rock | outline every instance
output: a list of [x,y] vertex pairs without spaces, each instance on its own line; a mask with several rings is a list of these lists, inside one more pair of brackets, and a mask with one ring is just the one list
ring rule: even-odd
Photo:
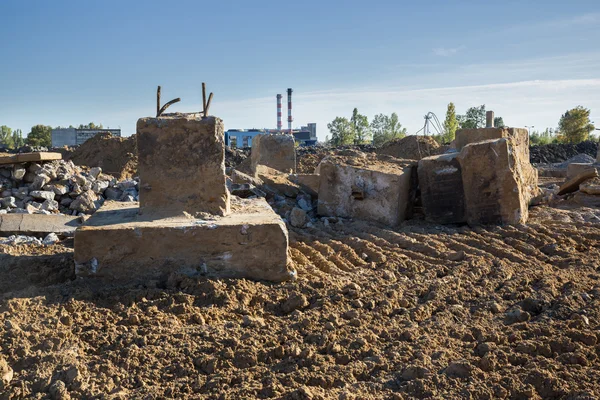
[[93,191],[89,190],[84,192],[80,195],[70,204],[69,208],[76,211],[86,213],[92,212],[97,208],[95,203],[98,199],[97,195]]
[[251,184],[257,187],[261,186],[264,182],[259,178],[256,178],[244,173],[234,169],[231,174],[231,178],[233,183],[236,184]]
[[109,187],[109,183],[110,182],[97,180],[92,185],[91,190],[98,194],[101,194]]
[[53,200],[45,200],[41,205],[40,209],[42,210],[51,212],[52,211],[57,211],[59,207],[59,203],[57,201]]
[[42,240],[42,244],[48,246],[52,245],[58,242],[59,240],[59,239],[56,233],[50,233]]
[[53,400],[66,400],[70,399],[70,396],[67,390],[67,388],[64,382],[60,380],[56,380],[50,387],[49,390],[50,395]]
[[27,171],[26,170],[26,169],[20,166],[15,165],[13,168],[11,175],[11,178],[18,181],[23,180],[24,177]]
[[302,210],[307,211],[307,212],[313,210],[312,201],[310,197],[310,196],[303,195],[299,195],[297,198],[297,204]]
[[295,207],[291,210],[290,217],[290,224],[295,227],[301,228],[305,226],[309,220],[309,219],[306,212],[302,209],[297,207]]
[[102,168],[98,167],[94,167],[90,169],[89,174],[92,178],[97,179],[99,175],[102,171]]
[[461,360],[457,361],[451,362],[448,366],[445,371],[446,375],[450,377],[465,379],[470,377],[473,367],[465,360]]
[[12,369],[8,364],[4,358],[0,356],[0,389],[2,390],[7,389],[14,376],[14,373]]
[[54,192],[57,196],[61,196],[67,194],[69,189],[66,185],[60,184],[49,184],[45,186],[44,185],[44,190],[50,191]]
[[35,199],[54,200],[56,194],[52,191],[50,191],[34,190],[29,193],[29,195]]
[[117,183],[117,188],[123,190],[136,187],[137,183],[136,181],[131,179],[128,179]]
[[431,373],[429,369],[416,365],[408,365],[401,374],[401,378],[406,381],[409,381],[417,379],[422,379],[430,375]]
[[15,203],[16,200],[15,197],[10,196],[8,197],[7,197],[0,199],[0,207],[4,209],[11,208],[16,208],[17,206]]
[[520,308],[514,308],[506,312],[506,319],[508,323],[524,322],[529,321],[530,317],[530,315],[528,312],[524,311]]
[[485,342],[477,345],[476,350],[475,350],[477,355],[481,357],[485,356],[488,352],[495,350],[497,346],[494,342]]
[[595,168],[593,169],[585,170],[569,179],[561,185],[557,194],[562,195],[574,192],[578,190],[581,184],[588,180],[598,177],[598,173]]
[[600,178],[594,178],[584,182],[579,185],[579,190],[584,193],[586,194],[593,195],[600,195]]
[[118,200],[122,197],[123,193],[123,191],[117,188],[112,187],[108,187],[104,192],[104,196],[109,200]]
[[44,174],[40,174],[35,176],[31,185],[31,189],[35,190],[39,190],[44,186],[51,181],[51,179],[48,175]]
[[73,201],[74,200],[68,197],[63,197],[60,202],[60,205],[66,207],[68,207]]
[[29,188],[24,186],[25,187],[20,187],[14,191],[13,192],[14,197],[21,199],[22,199],[26,198],[29,194]]
[[251,170],[256,173],[258,165],[263,165],[285,173],[296,173],[296,154],[294,136],[286,134],[263,134],[255,136],[252,140],[251,163]]
[[308,300],[304,294],[294,294],[288,298],[282,305],[282,309],[284,313],[288,314],[296,310],[306,308],[309,304]]

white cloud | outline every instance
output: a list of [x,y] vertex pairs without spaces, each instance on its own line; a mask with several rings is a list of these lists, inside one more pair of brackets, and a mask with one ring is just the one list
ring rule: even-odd
[[432,51],[434,55],[442,57],[446,57],[454,55],[459,52],[465,49],[465,46],[461,46],[453,48],[440,47],[432,49]]

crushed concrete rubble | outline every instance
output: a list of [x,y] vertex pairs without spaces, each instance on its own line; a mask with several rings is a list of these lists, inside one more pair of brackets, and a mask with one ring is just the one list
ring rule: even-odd
[[25,244],[32,244],[40,246],[42,245],[49,246],[53,245],[61,240],[59,238],[55,233],[49,233],[45,238],[41,239],[33,236],[19,235],[12,235],[4,238],[0,237],[0,244],[5,245],[12,245],[10,246]]
[[0,166],[0,214],[13,213],[44,214],[60,214],[71,215],[92,214],[102,203],[106,199],[125,201],[138,201],[138,181],[134,179],[127,179],[120,182],[112,176],[103,173],[101,168],[97,167],[89,169],[77,166],[71,161],[56,160],[48,162],[25,163]]

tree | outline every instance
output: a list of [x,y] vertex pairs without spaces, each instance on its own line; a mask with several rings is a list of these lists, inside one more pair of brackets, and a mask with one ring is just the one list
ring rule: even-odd
[[559,121],[559,131],[564,140],[569,143],[578,143],[588,139],[589,133],[595,129],[589,118],[590,114],[590,110],[578,105],[577,107],[567,111],[566,113],[562,115]]
[[3,145],[7,147],[11,148],[14,146],[12,138],[12,129],[6,125],[2,125],[1,127],[0,125],[0,145]]
[[25,144],[25,142],[22,136],[22,132],[21,129],[16,129],[13,133],[12,138],[13,146],[16,150],[17,149],[21,147]]
[[473,129],[485,127],[486,119],[486,114],[485,105],[482,105],[478,107],[473,107],[469,108],[465,114],[458,117],[458,121],[461,128],[466,129]]
[[366,142],[370,138],[371,134],[368,119],[365,115],[359,114],[357,108],[354,108],[352,116],[350,121],[351,123],[354,136],[354,144],[361,144]]
[[446,143],[452,142],[455,138],[455,133],[458,128],[458,122],[456,116],[455,108],[454,103],[450,102],[447,107],[446,117],[443,126],[444,130],[443,141]]
[[530,137],[530,141],[532,145],[544,145],[558,141],[554,135],[551,129],[546,128],[544,132],[535,131],[531,132]]
[[331,122],[327,126],[331,134],[331,138],[330,143],[336,146],[348,144],[351,144],[353,140],[353,130],[352,126],[350,122],[347,118],[341,117],[337,117]]
[[380,146],[389,141],[401,138],[407,135],[406,128],[402,127],[398,120],[398,116],[396,113],[392,113],[389,117],[383,114],[379,114],[375,115],[371,123],[370,127],[373,137],[373,144],[376,146]]
[[502,117],[495,117],[494,120],[494,127],[504,127],[505,125]]
[[79,129],[103,129],[103,125],[101,124],[97,125],[93,122],[91,122],[85,125],[81,124],[80,124],[78,128]]
[[27,136],[26,143],[31,146],[35,146],[50,147],[51,145],[51,134],[52,128],[49,126],[40,125],[36,125],[31,128],[31,132]]

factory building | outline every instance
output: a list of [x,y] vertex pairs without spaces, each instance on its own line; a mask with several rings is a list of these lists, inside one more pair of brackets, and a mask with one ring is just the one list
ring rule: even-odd
[[316,123],[308,123],[307,126],[303,126],[298,130],[292,129],[292,88],[287,88],[288,106],[288,129],[284,131],[282,127],[282,94],[276,94],[277,106],[277,129],[232,129],[225,132],[225,144],[232,148],[236,148],[251,147],[253,138],[257,135],[261,134],[276,133],[289,134],[293,135],[296,142],[301,146],[314,146],[317,142]]
[[100,132],[108,132],[115,136],[121,137],[121,129],[88,129],[66,128],[58,128],[51,131],[52,147],[75,146],[80,145]]

